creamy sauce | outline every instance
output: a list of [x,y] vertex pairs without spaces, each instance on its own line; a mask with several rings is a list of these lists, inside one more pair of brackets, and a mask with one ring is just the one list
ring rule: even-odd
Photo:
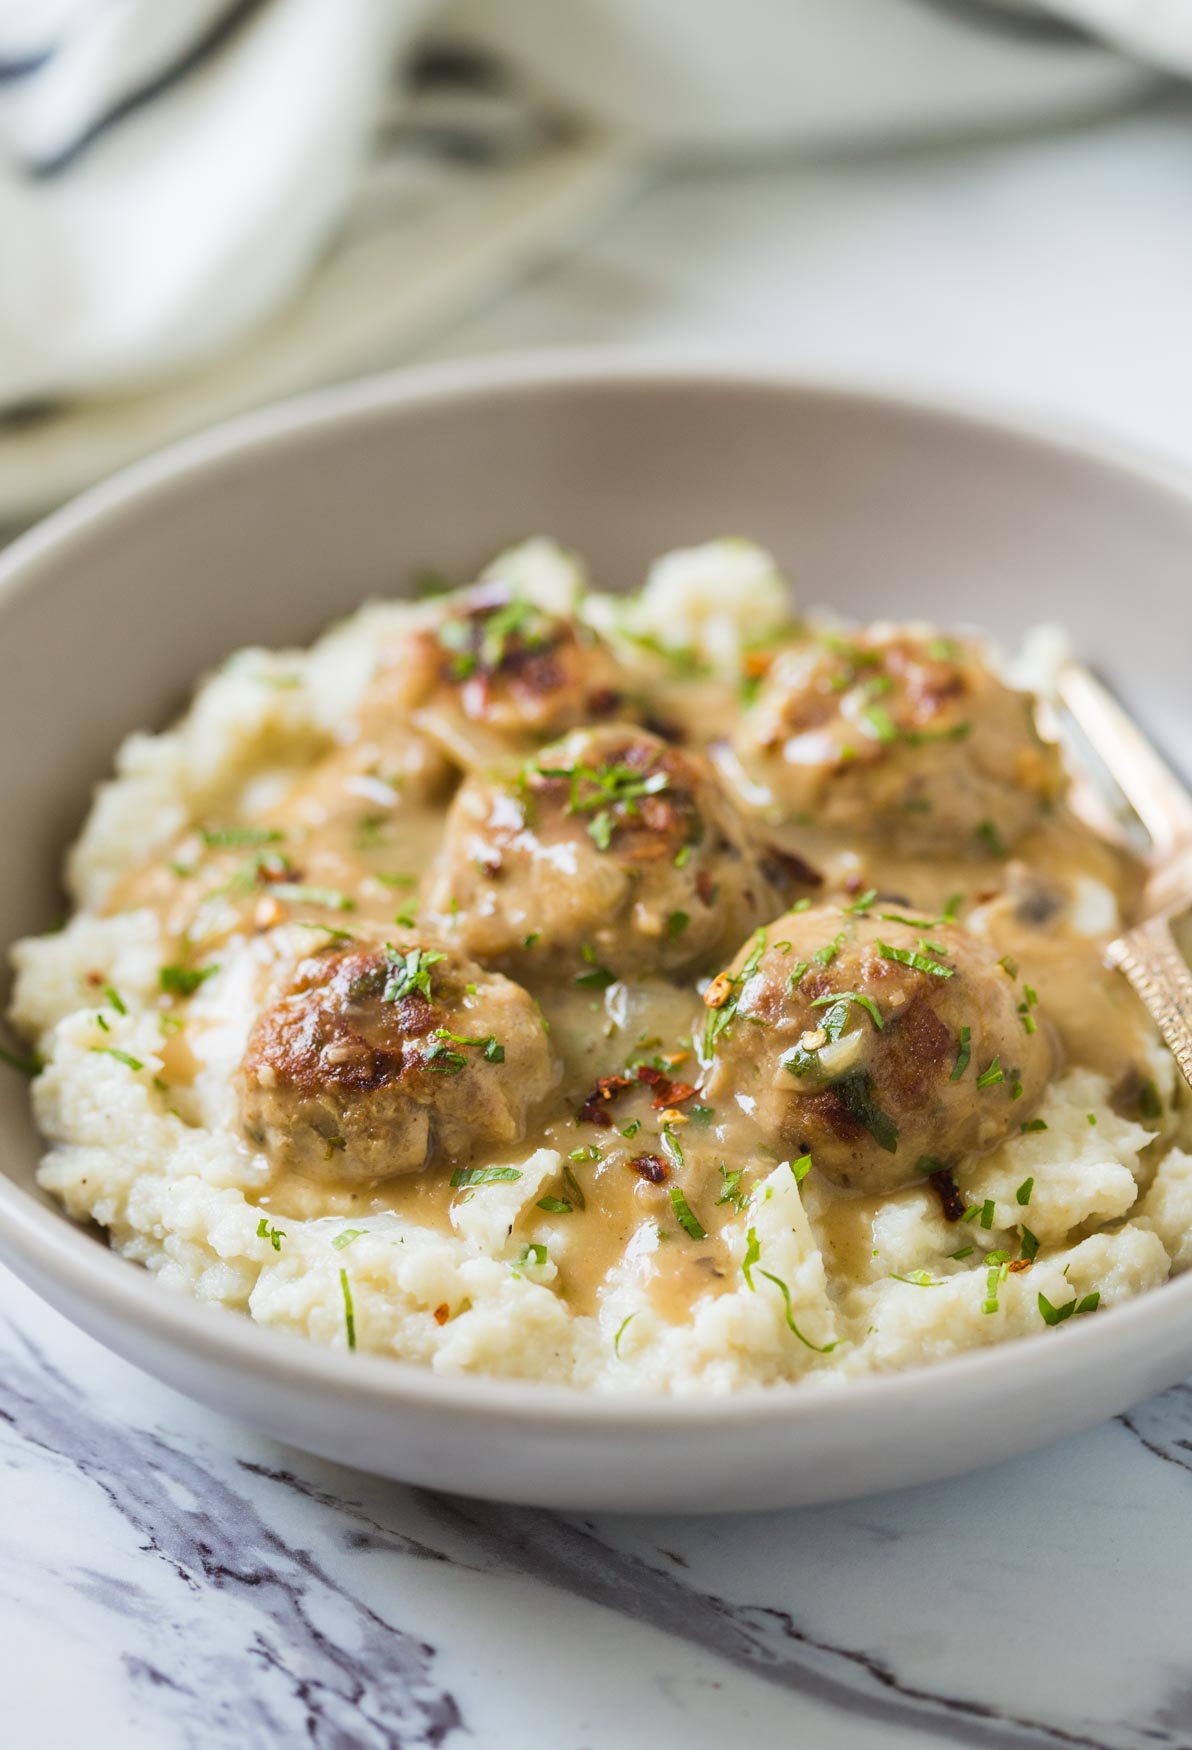
[[[706,1015],[697,984],[644,980],[603,989],[575,988],[573,971],[546,958],[520,981],[541,1004],[560,1079],[516,1149],[484,1156],[488,1164],[516,1163],[538,1145],[558,1149],[566,1168],[545,1192],[571,1210],[531,1214],[569,1232],[559,1260],[563,1294],[577,1312],[593,1312],[610,1270],[632,1267],[662,1316],[682,1321],[697,1296],[738,1285],[739,1263],[727,1257],[721,1229],[738,1214],[751,1185],[775,1165],[735,1100],[706,1108],[697,1093],[670,1106],[642,1081],[596,1104],[606,1123],[579,1116],[602,1075],[657,1071],[672,1083],[699,1083],[699,1065],[691,1037]],[[394,751],[371,739],[333,748],[286,786],[279,800],[247,821],[221,818],[186,834],[118,887],[109,909],[150,908],[159,916],[180,968],[207,968],[231,940],[290,921],[350,931],[362,924],[416,928],[420,885],[439,842],[452,781],[432,757],[420,765],[405,734]],[[958,915],[1019,963],[1021,977],[1035,987],[1066,1064],[1088,1065],[1120,1083],[1143,1057],[1149,1027],[1129,988],[1104,965],[1104,946],[1137,904],[1140,868],[1058,808],[1005,857],[915,859],[791,826],[770,835],[825,872],[825,896],[877,888],[884,902],[932,918],[959,894]],[[450,1187],[452,1163],[435,1163],[424,1171],[363,1188],[332,1187],[294,1174],[274,1177],[259,1206],[281,1220],[394,1212],[411,1223],[449,1233],[460,1200],[478,1193]],[[871,1256],[874,1199],[840,1194],[821,1181],[807,1201],[819,1239],[844,1276],[863,1279]],[[661,686],[654,701],[659,721],[679,725],[689,745],[704,746],[739,710],[734,690],[705,682]],[[165,1082],[183,1091],[194,1079],[197,1061],[182,996],[163,1050]]]

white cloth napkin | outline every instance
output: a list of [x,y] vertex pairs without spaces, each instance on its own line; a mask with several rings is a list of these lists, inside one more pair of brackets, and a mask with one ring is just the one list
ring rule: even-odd
[[63,392],[127,386],[210,355],[272,308],[300,280],[324,245],[358,175],[399,39],[421,19],[423,0],[0,0],[0,405],[32,401]]
[[[543,225],[560,227],[606,176],[611,142],[636,137],[623,105],[598,100],[602,64],[612,90],[625,91],[623,74],[675,49],[675,64],[705,83],[709,101],[677,105],[705,123],[706,144],[740,143],[741,121],[717,131],[715,85],[732,83],[716,30],[738,62],[736,104],[747,125],[761,95],[741,57],[751,41],[792,42],[792,76],[819,64],[796,54],[799,30],[821,30],[842,90],[822,97],[823,114],[850,116],[848,33],[827,31],[852,9],[859,23],[871,0],[724,0],[587,0],[566,24],[571,0],[314,0],[0,0],[0,412],[74,398],[66,417],[78,421],[159,380],[177,400],[152,412],[157,391],[138,400],[152,417],[105,428],[106,435],[54,475],[53,493],[171,434],[246,404],[360,365],[359,332],[394,335],[389,303],[416,319],[465,280],[481,283],[514,239],[540,246]],[[429,17],[449,24],[454,12],[486,47],[524,69],[540,111],[588,112],[582,127],[542,133],[541,159],[458,199],[456,220],[426,218],[432,184],[418,174],[415,153],[379,172],[374,137],[391,123],[393,62]],[[1010,26],[1047,10],[1159,64],[1192,74],[1192,0],[880,0],[892,19],[909,21],[905,52],[924,80],[964,43],[965,78],[973,76],[968,37],[987,45],[991,111],[1012,117],[1029,85],[1034,110],[1098,95],[1077,52],[1047,84],[1064,53]],[[17,501],[32,483],[11,485],[33,448],[0,424],[0,515],[4,510],[4,474]],[[798,76],[771,81],[779,111],[790,87],[791,138],[799,137]],[[644,124],[662,108],[660,80],[638,80]],[[858,72],[852,112],[869,117],[878,98]],[[942,59],[922,62],[927,19],[936,19]],[[1020,33],[1022,63],[1038,80],[1016,80],[1006,46]],[[883,49],[882,88],[911,73]],[[906,85],[902,107],[930,119],[927,98]],[[422,183],[420,225],[411,226],[409,188]],[[360,245],[362,203],[369,208],[369,251]],[[460,233],[475,239],[470,269]],[[1105,72],[1111,57],[1083,52]]]

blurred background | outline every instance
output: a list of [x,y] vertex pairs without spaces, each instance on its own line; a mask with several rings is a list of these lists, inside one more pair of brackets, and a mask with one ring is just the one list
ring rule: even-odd
[[624,343],[727,352],[828,375],[920,387],[1101,428],[1192,463],[1192,3],[1181,0],[0,0],[0,538],[125,462],[233,413],[312,386],[400,364],[548,345]]

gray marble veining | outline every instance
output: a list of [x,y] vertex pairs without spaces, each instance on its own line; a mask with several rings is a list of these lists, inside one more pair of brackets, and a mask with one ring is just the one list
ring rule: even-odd
[[732,1518],[589,1519],[479,1503],[398,1487],[273,1446],[191,1406],[109,1357],[8,1279],[0,1293],[0,1645],[30,1741],[69,1744],[89,1721],[98,1743],[233,1747],[519,1745],[530,1728],[560,1750],[601,1750],[658,1743],[719,1744],[743,1727],[829,1745],[945,1742],[978,1746],[1192,1746],[1192,1657],[1181,1559],[1192,1542],[1192,1387],[1182,1386],[1084,1439],[950,1485],[801,1513]]

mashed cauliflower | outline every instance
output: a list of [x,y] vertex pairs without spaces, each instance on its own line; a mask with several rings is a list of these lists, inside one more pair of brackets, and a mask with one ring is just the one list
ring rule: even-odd
[[[369,605],[306,651],[243,651],[202,684],[187,715],[164,734],[129,737],[69,859],[74,915],[60,932],[16,944],[12,1023],[41,1058],[31,1097],[46,1147],[39,1180],[75,1218],[104,1226],[115,1249],[175,1290],[326,1345],[388,1354],[443,1372],[517,1376],[611,1392],[701,1393],[902,1368],[1104,1312],[1192,1264],[1192,1156],[1171,1062],[1100,957],[1129,893],[1130,877],[1070,821],[1044,812],[1021,841],[940,849],[891,848],[840,816],[826,834],[781,789],[806,763],[771,776],[745,731],[720,758],[713,743],[763,706],[805,761],[821,758],[827,710],[862,680],[853,728],[887,808],[932,797],[890,788],[890,750],[936,734],[897,726],[898,677],[877,688],[878,659],[857,648],[810,730],[787,694],[757,702],[815,631],[790,620],[789,591],[770,556],[741,540],[668,555],[629,602],[590,593],[574,558],[539,540],[497,560],[480,582],[512,628],[504,649],[443,638],[452,665],[407,693],[416,658],[443,625],[444,602]],[[331,967],[349,953],[382,955],[409,1006],[439,1001],[448,948],[493,972],[503,1002],[546,1017],[542,1102],[500,1084],[522,1019],[436,1027],[416,1116],[431,1115],[423,1170],[388,1179],[356,1177],[343,1079],[319,1080]],[[996,1118],[974,1145],[899,1163],[891,1051],[910,1011],[954,973],[948,932],[964,924],[993,977],[1011,980],[1017,1055],[1046,1027],[1035,1084],[1008,1054],[977,1051],[984,1014],[915,1050],[920,1106],[929,1074]],[[653,767],[631,747],[589,806],[572,765],[549,855],[523,843],[556,804],[557,771],[535,749],[610,714],[648,742]],[[706,747],[746,826],[722,853],[650,810],[691,780],[666,749]],[[529,612],[580,628],[550,659],[601,663],[578,718],[570,707],[589,670],[568,671],[558,708],[536,668],[533,720],[498,715],[492,683],[516,638],[522,680],[550,640],[523,627]],[[285,1124],[315,1126],[311,1172],[289,1173],[243,1120],[250,1052]],[[763,937],[770,952],[837,897],[826,948],[768,988],[747,947]],[[734,1036],[753,1060],[781,1033],[775,1099],[736,1090],[703,1103]],[[531,762],[539,809],[502,840],[488,791],[495,757]],[[697,899],[682,898],[691,858],[715,853],[751,871],[733,917],[694,946],[697,904],[725,905],[730,873],[701,875]],[[467,844],[495,898],[442,875],[443,820],[472,785]],[[448,1081],[503,1141],[436,1156]],[[859,918],[874,919],[865,986],[811,998]],[[380,1100],[377,1123],[406,1122],[407,1080],[384,1078],[373,1034],[371,1067],[351,1098]],[[633,843],[629,908],[604,945],[599,908],[622,904],[609,857]],[[531,885],[523,919],[518,852],[533,883],[544,858],[566,883],[567,910]],[[417,964],[418,891],[451,891]],[[1097,1030],[1081,994],[1065,999],[1062,968],[1076,959],[1078,983],[1099,982]],[[305,1057],[261,1028],[279,1011],[293,1018]],[[567,945],[589,867],[598,903]],[[952,759],[979,739],[967,728],[935,743]],[[681,835],[655,862],[647,830]],[[483,1000],[464,968],[459,1012]],[[494,958],[483,946],[498,921],[510,940]],[[561,917],[546,961],[534,939]],[[769,867],[771,831],[788,861]]]

